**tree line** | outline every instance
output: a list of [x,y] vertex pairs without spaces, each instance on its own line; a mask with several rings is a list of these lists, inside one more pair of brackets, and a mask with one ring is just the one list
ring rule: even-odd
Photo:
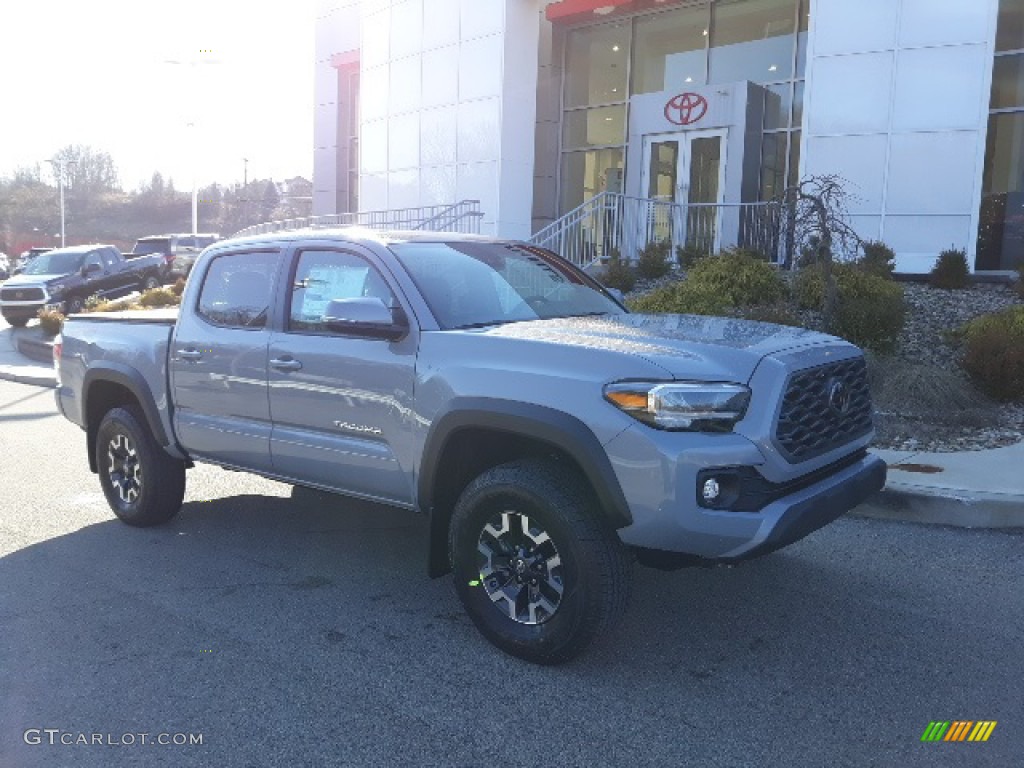
[[[173,180],[156,171],[148,181],[127,192],[120,185],[116,165],[109,154],[83,145],[69,145],[55,154],[53,168],[39,164],[20,168],[7,177],[0,177],[0,251],[14,255],[32,246],[59,246],[60,225],[58,168],[64,168],[66,244],[109,243],[128,250],[136,239],[145,235],[192,231],[191,190],[177,189]],[[312,183],[298,176],[280,183],[270,179],[254,179],[245,184],[212,184],[198,190],[199,231],[227,235],[259,222],[310,216]]]

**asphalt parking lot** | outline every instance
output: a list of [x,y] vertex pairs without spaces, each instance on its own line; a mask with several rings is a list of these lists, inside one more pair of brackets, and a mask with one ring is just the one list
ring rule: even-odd
[[[55,413],[50,391],[0,381],[0,447],[4,496],[0,521],[0,766],[375,766],[410,765],[1006,766],[1019,764],[1024,744],[1024,533],[974,531],[851,518],[841,520],[787,550],[739,567],[662,573],[639,568],[634,599],[620,627],[574,664],[540,669],[502,655],[476,634],[447,581],[425,577],[424,521],[405,512],[343,500],[328,507],[291,500],[288,486],[210,467],[192,469],[184,511],[166,527],[136,531],[114,520],[87,468],[80,431]],[[999,723],[986,743],[921,743],[921,734],[933,720],[994,720]],[[156,737],[198,736],[202,744],[157,744]]]

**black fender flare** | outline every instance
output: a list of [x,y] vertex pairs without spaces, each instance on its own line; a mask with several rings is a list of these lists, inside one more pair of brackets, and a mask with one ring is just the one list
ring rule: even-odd
[[616,529],[632,524],[632,517],[627,501],[603,446],[590,428],[579,419],[565,412],[539,405],[493,398],[457,398],[435,417],[425,440],[422,460],[417,477],[417,507],[430,516],[430,540],[429,571],[431,576],[443,575],[449,569],[446,561],[449,515],[437,513],[434,502],[438,464],[450,439],[463,429],[484,428],[542,441],[563,452],[576,462],[593,492],[606,519]]
[[[127,389],[138,402],[149,429],[158,443],[165,448],[171,447],[180,452],[180,448],[176,444],[167,434],[160,417],[154,396],[144,376],[137,370],[124,364],[110,361],[96,361],[90,365],[84,376],[82,384],[82,413],[87,422],[88,443],[91,447],[98,424],[88,423],[89,399],[93,384],[103,382],[115,383]],[[89,454],[90,469],[95,472],[95,457],[90,449]]]

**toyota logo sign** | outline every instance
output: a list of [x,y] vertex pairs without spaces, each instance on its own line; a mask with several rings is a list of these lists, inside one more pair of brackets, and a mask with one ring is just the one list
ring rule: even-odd
[[667,120],[673,124],[682,126],[692,124],[704,117],[708,108],[708,102],[703,96],[690,92],[684,92],[669,99],[664,108],[664,114]]

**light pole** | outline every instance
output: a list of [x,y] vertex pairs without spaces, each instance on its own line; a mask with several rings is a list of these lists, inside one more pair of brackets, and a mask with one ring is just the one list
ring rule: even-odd
[[64,179],[68,167],[78,164],[74,160],[66,161],[59,159],[51,159],[47,161],[53,166],[54,172],[57,178],[59,193],[60,221],[60,228],[61,248],[65,247],[65,212]]

